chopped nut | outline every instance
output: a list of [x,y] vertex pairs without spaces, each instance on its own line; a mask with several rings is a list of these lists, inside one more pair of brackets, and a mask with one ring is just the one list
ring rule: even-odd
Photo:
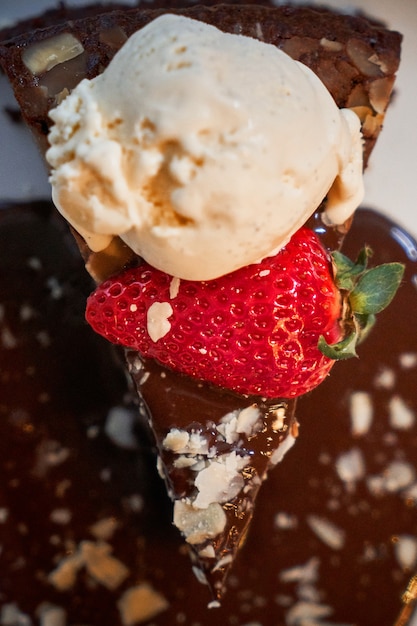
[[233,559],[232,554],[229,553],[218,561],[212,570],[212,573],[217,571],[224,567],[232,562]]
[[74,586],[78,572],[84,564],[82,556],[78,551],[61,560],[56,569],[51,572],[48,577],[49,582],[57,589],[60,591],[66,591],[70,589]]
[[283,406],[271,411],[271,415],[275,418],[271,425],[272,429],[276,432],[282,432],[288,429],[288,426],[283,421],[287,418],[285,408]]
[[403,570],[410,571],[416,567],[417,563],[417,537],[410,535],[401,535],[393,539],[394,545],[394,549],[395,555],[399,564]]
[[350,412],[352,435],[356,437],[365,435],[370,429],[373,419],[373,407],[372,398],[370,394],[366,392],[356,391],[351,394],[350,399]]
[[179,455],[187,454],[194,457],[197,455],[204,455],[208,454],[208,443],[206,438],[197,432],[188,433],[188,431],[176,428],[172,428],[165,437],[162,444],[165,449]]
[[281,571],[279,578],[281,582],[288,583],[296,582],[309,583],[316,583],[318,579],[318,573],[320,562],[318,558],[314,557],[304,564],[297,565],[288,569]]
[[398,430],[409,430],[414,426],[416,419],[415,413],[405,402],[400,396],[394,395],[389,402],[389,415],[391,427]]
[[301,37],[297,37],[295,36],[285,40],[283,43],[282,49],[290,56],[294,59],[299,59],[302,55],[314,52],[318,48],[318,44],[317,40],[313,38]]
[[154,589],[147,583],[142,583],[125,591],[120,600],[118,606],[124,626],[132,626],[135,624],[146,622],[167,609],[169,604],[165,597]]
[[314,624],[324,623],[321,618],[325,618],[331,615],[333,609],[328,605],[322,604],[317,602],[313,602],[298,600],[286,614],[286,623],[290,626],[296,626],[297,624],[310,623],[316,623]]
[[340,42],[327,39],[328,38],[322,38],[320,41],[320,45],[327,50],[332,51],[338,51],[342,50],[343,46]]
[[275,517],[275,527],[280,530],[284,530],[295,529],[298,524],[297,518],[293,515],[285,512],[278,512]]
[[249,436],[253,435],[256,426],[260,417],[260,412],[256,405],[252,405],[240,411],[237,420],[236,430],[239,434],[243,433]]
[[307,515],[307,522],[311,529],[317,536],[324,543],[334,550],[339,550],[343,548],[345,544],[345,532],[329,520],[315,515]]
[[198,553],[200,558],[204,558],[209,559],[209,558],[214,559],[216,555],[215,556],[215,551],[213,546],[210,544],[201,549]]
[[365,477],[365,462],[363,454],[361,450],[357,448],[352,448],[352,449],[339,455],[339,456],[336,460],[335,466],[338,476],[345,484],[348,491],[353,491],[355,488],[355,483]]
[[350,58],[359,71],[366,76],[372,77],[373,76],[380,76],[382,73],[373,50],[368,44],[356,38],[351,38],[347,44],[347,52]]
[[361,105],[362,106],[354,106],[348,107],[353,111],[354,111],[359,118],[363,125],[368,116],[372,117],[372,110],[369,106],[365,106]]
[[109,540],[113,535],[115,531],[119,525],[119,521],[114,517],[106,517],[108,518],[103,518],[98,521],[89,528],[94,537],[101,540]]
[[389,68],[386,63],[379,58],[377,54],[373,54],[369,59],[372,63],[374,63],[380,67],[381,71],[385,74],[389,72]]
[[244,486],[244,481],[241,472],[250,460],[249,456],[241,457],[234,452],[220,456],[209,464],[199,472],[195,480],[195,485],[199,491],[194,501],[194,506],[200,508],[205,508],[212,503],[221,503],[229,501],[236,497],[240,491]]
[[393,389],[396,381],[396,375],[394,370],[388,367],[384,366],[380,370],[376,375],[374,379],[374,386],[378,389]]
[[412,352],[407,352],[399,355],[399,362],[402,369],[411,369],[417,366],[417,354]]
[[114,590],[127,578],[129,571],[125,565],[119,560],[111,555],[111,546],[104,542],[97,542],[85,541],[81,543],[80,550],[86,568],[89,574],[98,582],[109,589]]
[[103,43],[116,50],[120,48],[127,41],[128,37],[125,31],[119,26],[112,26],[114,27],[104,29],[100,31],[99,39],[101,43]]
[[370,115],[367,116],[363,125],[362,130],[364,136],[377,136],[382,126],[384,116],[382,114],[378,114],[374,116]]
[[84,49],[83,45],[71,33],[64,33],[39,42],[25,49],[22,55],[22,59],[27,68],[35,75],[39,75],[50,70],[57,65],[63,63],[72,59],[83,53]]
[[171,324],[168,317],[172,316],[173,312],[172,306],[167,302],[153,302],[149,308],[147,314],[147,331],[152,341],[155,342],[164,337],[171,329]]
[[295,421],[292,427],[291,431],[286,437],[279,445],[273,453],[270,458],[270,462],[273,466],[280,462],[288,451],[294,444],[296,440],[296,436],[294,436],[294,431],[296,430],[298,436],[298,422],[297,424],[297,428],[294,427]]
[[260,40],[263,41],[265,41],[264,35],[263,33],[262,24],[258,21],[257,21],[254,26],[255,26],[255,37]]
[[385,468],[384,472],[378,475],[368,476],[367,483],[368,488],[373,495],[379,496],[388,493],[398,493],[412,486],[416,478],[416,472],[414,466],[405,461],[393,461]]
[[356,107],[360,107],[368,109],[369,112],[371,112],[369,100],[369,96],[366,89],[362,84],[359,84],[354,87],[350,93],[346,103],[346,107],[353,109]]
[[394,77],[386,77],[375,80],[371,83],[369,93],[371,104],[375,111],[380,114],[384,113],[393,87],[394,81]]
[[187,542],[191,544],[196,544],[201,543],[208,539],[215,537],[223,531],[226,523],[226,515],[222,507],[217,503],[213,503],[204,509],[196,509],[190,504],[184,500],[177,500],[174,505],[174,524],[184,535]]
[[55,99],[56,105],[62,104],[60,103],[68,96],[70,92],[69,92],[68,88],[63,88],[55,97]]

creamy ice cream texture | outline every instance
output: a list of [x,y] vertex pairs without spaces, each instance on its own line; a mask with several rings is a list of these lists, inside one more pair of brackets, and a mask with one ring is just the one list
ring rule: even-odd
[[216,28],[188,18],[169,14],[160,16],[130,38],[101,75],[92,80],[83,80],[50,115],[54,123],[49,136],[50,147],[46,156],[52,168],[51,180],[55,205],[95,252],[106,248],[116,235],[153,266],[182,279],[209,280],[259,260],[279,250],[328,195],[325,218],[329,223],[340,224],[351,215],[363,197],[362,144],[359,119],[351,110],[339,110],[323,83],[308,68],[271,45],[243,36],[223,33]]

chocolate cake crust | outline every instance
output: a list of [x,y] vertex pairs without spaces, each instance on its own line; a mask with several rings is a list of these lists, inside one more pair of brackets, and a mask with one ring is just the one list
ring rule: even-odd
[[[84,77],[93,78],[106,67],[116,52],[130,35],[161,14],[168,12],[180,14],[209,23],[225,31],[257,38],[276,46],[307,65],[319,76],[331,93],[339,107],[354,108],[361,119],[365,143],[364,154],[365,166],[382,125],[383,114],[388,103],[400,57],[401,35],[359,15],[340,15],[329,10],[307,7],[273,6],[268,3],[244,4],[209,2],[191,5],[172,0],[162,8],[160,2],[153,2],[153,7],[111,11],[103,14],[69,21],[19,35],[0,44],[0,61],[13,86],[16,97],[22,108],[25,119],[34,132],[43,149],[47,146],[46,136],[51,122],[48,118],[48,110],[53,106]],[[70,32],[80,45],[79,55],[59,63],[53,68],[33,73],[31,69],[31,50],[40,45],[49,46],[48,39]]]

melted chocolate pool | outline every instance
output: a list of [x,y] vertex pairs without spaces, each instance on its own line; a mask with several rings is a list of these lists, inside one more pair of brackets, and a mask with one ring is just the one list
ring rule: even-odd
[[27,207],[8,207],[0,215],[0,624],[119,626],[137,623],[151,625],[298,626],[309,623],[345,626],[393,626],[401,607],[401,595],[417,566],[417,332],[417,245],[407,233],[373,211],[359,210],[343,249],[353,257],[366,242],[375,250],[374,263],[398,260],[407,264],[405,280],[394,302],[380,315],[375,330],[360,348],[360,359],[337,364],[326,382],[296,405],[301,428],[297,443],[263,484],[250,532],[229,579],[229,587],[220,609],[207,609],[210,593],[194,578],[182,539],[171,524],[171,505],[155,469],[155,457],[148,431],[137,410],[114,348],[93,334],[83,320],[84,300],[92,288],[71,238],[48,203]]

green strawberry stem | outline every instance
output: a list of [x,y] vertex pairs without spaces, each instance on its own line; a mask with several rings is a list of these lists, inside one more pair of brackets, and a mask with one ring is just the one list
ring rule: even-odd
[[341,293],[342,301],[342,315],[340,321],[344,336],[342,340],[334,344],[328,344],[325,338],[321,335],[318,345],[321,352],[326,356],[335,360],[347,359],[357,355],[356,347],[369,333],[375,322],[377,314],[387,307],[392,300],[400,285],[404,272],[404,265],[400,263],[389,263],[367,269],[368,261],[372,254],[372,250],[368,247],[364,247],[359,254],[355,262],[338,251],[332,253],[335,278],[335,283]]

